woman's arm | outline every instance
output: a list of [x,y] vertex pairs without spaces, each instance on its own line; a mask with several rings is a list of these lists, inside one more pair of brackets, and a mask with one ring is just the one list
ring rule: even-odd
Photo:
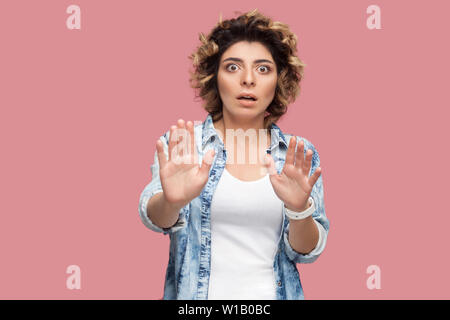
[[157,226],[161,228],[169,228],[173,226],[177,221],[179,217],[179,213],[183,206],[178,206],[167,201],[164,196],[164,192],[159,192],[150,199],[147,206],[147,215],[152,222]]
[[[329,221],[325,212],[323,183],[322,174],[320,174],[314,185],[310,194],[314,201],[314,211],[312,215],[302,220],[289,219],[288,223],[283,236],[285,245],[285,251],[289,258],[296,263],[312,263],[321,255],[326,245],[329,228]],[[320,158],[316,149],[312,143],[306,139],[297,137],[297,140],[303,140],[305,150],[311,149],[313,152],[311,163],[311,168],[308,177],[311,177],[320,165]],[[298,206],[292,208],[285,204],[286,208],[295,211],[301,211]],[[310,204],[307,200],[304,207]],[[312,223],[316,224],[315,228]]]
[[291,219],[290,222],[289,242],[294,250],[299,253],[303,254],[307,254],[311,252],[317,245],[319,240],[319,230],[311,215],[309,217],[299,220],[295,220]]

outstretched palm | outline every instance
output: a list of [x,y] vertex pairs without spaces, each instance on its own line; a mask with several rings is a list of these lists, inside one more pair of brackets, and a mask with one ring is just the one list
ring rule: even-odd
[[201,167],[198,163],[198,155],[195,144],[194,129],[193,123],[189,121],[185,124],[181,118],[177,123],[177,126],[170,127],[170,134],[168,148],[168,160],[164,154],[162,142],[158,140],[157,144],[158,158],[160,166],[160,179],[165,198],[169,202],[182,207],[198,196],[208,180],[208,176],[214,155],[214,150],[210,150],[203,159]]
[[308,150],[304,158],[304,145],[303,141],[299,141],[299,146],[297,152],[295,151],[296,141],[296,137],[291,137],[284,166],[280,175],[276,171],[274,161],[270,155],[267,156],[266,168],[269,170],[270,178],[274,191],[278,197],[282,200],[287,208],[293,211],[300,212],[307,208],[307,202],[313,188],[321,173],[321,169],[319,166],[309,178],[308,175],[311,167],[313,151]]

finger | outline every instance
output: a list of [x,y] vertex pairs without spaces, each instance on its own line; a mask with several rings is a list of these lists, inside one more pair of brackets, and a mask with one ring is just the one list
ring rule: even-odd
[[175,135],[175,131],[177,127],[178,126],[172,125],[170,128],[170,134],[169,138],[168,149],[169,161],[171,161],[173,157],[174,147],[175,147],[177,143]]
[[309,179],[309,184],[313,187],[315,183],[316,183],[320,176],[322,172],[322,169],[319,167],[316,168],[316,169]]
[[273,175],[278,174],[276,168],[275,169],[275,164],[273,159],[271,155],[267,154],[266,153],[265,164],[266,168],[268,171],[269,175]]
[[205,154],[203,158],[201,167],[199,171],[199,175],[200,174],[203,176],[208,176],[209,172],[210,169],[214,159],[215,154],[215,150],[213,149],[211,150],[210,150]]
[[191,157],[190,158],[195,160],[195,164],[196,163],[196,157],[197,153],[195,147],[195,141],[194,126],[192,122],[190,121],[189,120],[186,124],[187,129],[189,134],[188,136],[189,144],[188,142],[189,147],[187,151],[188,153]]
[[301,169],[303,168],[304,156],[304,144],[303,140],[300,140],[298,144],[296,153],[295,162],[295,166],[297,169]]
[[185,155],[186,153],[186,140],[187,140],[185,136],[186,134],[185,129],[186,131],[185,124],[185,123],[183,119],[179,119],[177,122],[177,134],[178,132],[177,139],[177,155],[181,157]]
[[158,160],[160,168],[162,168],[166,165],[167,161],[166,155],[165,155],[162,141],[159,138],[156,143],[156,147]]
[[306,153],[305,162],[304,160],[303,167],[303,171],[305,175],[306,177],[307,175],[308,177],[311,166],[313,153],[314,152],[310,149],[308,149]]
[[289,144],[286,156],[285,165],[288,164],[294,165],[294,160],[296,143],[296,139],[295,137],[291,137],[290,141],[289,139]]
[[183,129],[187,128],[185,126],[185,121],[183,119],[179,119],[177,122],[177,126],[180,130],[181,128],[180,133],[183,133]]

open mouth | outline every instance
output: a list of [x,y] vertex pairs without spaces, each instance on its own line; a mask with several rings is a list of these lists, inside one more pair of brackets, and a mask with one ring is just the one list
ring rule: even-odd
[[256,101],[256,99],[251,97],[241,97],[237,99],[242,100]]

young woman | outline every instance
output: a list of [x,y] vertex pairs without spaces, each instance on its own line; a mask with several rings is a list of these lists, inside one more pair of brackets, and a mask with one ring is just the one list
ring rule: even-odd
[[199,90],[208,114],[205,121],[197,124],[181,119],[157,140],[151,181],[141,193],[139,209],[141,220],[149,229],[170,235],[170,252],[163,299],[305,299],[296,263],[312,263],[324,250],[330,223],[325,214],[319,153],[307,139],[285,133],[274,123],[286,112],[288,103],[293,102],[298,94],[304,65],[296,55],[297,38],[285,24],[271,20],[254,10],[233,19],[219,22],[207,37],[200,33],[201,46],[191,56],[195,69],[191,74],[191,86]]

